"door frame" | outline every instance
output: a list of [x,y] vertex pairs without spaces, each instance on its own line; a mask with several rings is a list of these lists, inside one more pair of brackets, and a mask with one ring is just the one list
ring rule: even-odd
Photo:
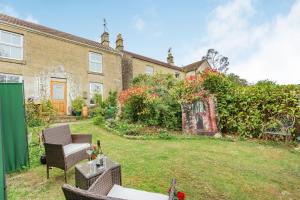
[[60,78],[52,77],[50,80],[50,96],[52,104],[53,104],[53,83],[63,83],[64,85],[64,112],[59,112],[58,110],[58,114],[66,115],[67,113],[67,79],[65,78]]

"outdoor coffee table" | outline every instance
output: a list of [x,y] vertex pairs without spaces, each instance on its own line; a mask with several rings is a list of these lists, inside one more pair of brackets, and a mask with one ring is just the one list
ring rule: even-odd
[[105,170],[110,169],[111,169],[114,176],[118,181],[116,181],[120,183],[118,184],[121,185],[121,167],[118,163],[113,161],[108,158],[103,158],[103,165],[99,167],[97,167],[95,161],[91,161],[78,164],[75,167],[75,183],[76,187],[78,187],[82,189],[87,190],[94,182]]

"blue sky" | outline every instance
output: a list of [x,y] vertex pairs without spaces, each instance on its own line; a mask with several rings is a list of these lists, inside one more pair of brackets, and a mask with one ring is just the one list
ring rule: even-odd
[[[119,1],[115,0],[105,1],[92,0],[88,1],[79,0],[75,1],[67,0],[63,1],[55,0],[47,1],[29,0],[25,2],[21,0],[6,0],[0,2],[0,11],[8,14],[93,40],[98,40],[103,30],[103,17],[107,20],[111,44],[114,48],[115,37],[119,32],[123,35],[125,49],[154,58],[165,61],[168,47],[172,47],[176,65],[181,66],[201,59],[209,48],[214,48],[230,59],[230,71],[252,82],[262,79],[270,79],[282,83],[300,83],[300,79],[293,73],[295,69],[300,73],[296,66],[297,57],[300,53],[296,53],[300,48],[300,0],[189,0],[185,1],[175,0],[171,1],[147,0],[137,0]],[[286,72],[282,72],[283,67]]]

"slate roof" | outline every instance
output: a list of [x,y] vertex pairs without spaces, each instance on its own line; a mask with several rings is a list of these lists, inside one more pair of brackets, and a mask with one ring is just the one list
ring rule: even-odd
[[182,71],[182,68],[177,66],[171,65],[165,62],[164,62],[154,59],[141,55],[131,52],[123,50],[124,53],[130,55],[131,57],[145,61],[152,62],[150,63],[156,64],[172,69],[180,71]]
[[[58,37],[73,41],[91,46],[105,50],[113,52],[118,53],[114,48],[105,46],[98,42],[77,36],[64,32],[51,28],[41,25],[33,23],[13,17],[3,14],[0,13],[0,22],[4,23],[11,24],[27,28],[33,30],[52,35]],[[160,65],[165,67],[168,68],[180,71],[188,72],[194,70],[196,70],[205,60],[198,61],[183,67],[180,67],[173,65],[151,58],[131,52],[127,51],[124,50],[123,53],[127,54],[134,58]]]
[[197,70],[200,65],[205,62],[205,60],[201,60],[190,64],[183,67],[183,71],[186,72]]
[[45,33],[55,36],[70,40],[88,45],[105,50],[116,52],[118,52],[116,50],[110,47],[107,47],[102,45],[98,42],[87,39],[77,36],[67,33],[54,29],[41,25],[33,23],[23,20],[13,17],[4,14],[0,14],[0,22],[2,22],[19,26],[34,30]]

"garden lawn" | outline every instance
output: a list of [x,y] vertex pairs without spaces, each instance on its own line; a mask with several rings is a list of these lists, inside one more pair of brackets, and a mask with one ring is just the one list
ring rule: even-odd
[[[300,153],[296,152],[290,147],[282,145],[260,144],[256,142],[240,141],[235,142],[204,137],[188,139],[158,140],[131,140],[123,138],[93,125],[89,120],[72,125],[72,131],[78,133],[92,133],[94,143],[99,138],[102,142],[102,146],[105,154],[122,165],[123,186],[166,194],[172,177],[177,177],[177,189],[186,192],[186,199],[196,200],[203,199],[300,199]],[[9,175],[8,180],[8,199],[52,199],[59,200],[64,198],[61,187],[64,182],[63,171],[58,169],[50,169],[50,179],[46,180],[46,166],[33,166],[29,170]],[[74,186],[74,167],[68,173],[68,182]]]

